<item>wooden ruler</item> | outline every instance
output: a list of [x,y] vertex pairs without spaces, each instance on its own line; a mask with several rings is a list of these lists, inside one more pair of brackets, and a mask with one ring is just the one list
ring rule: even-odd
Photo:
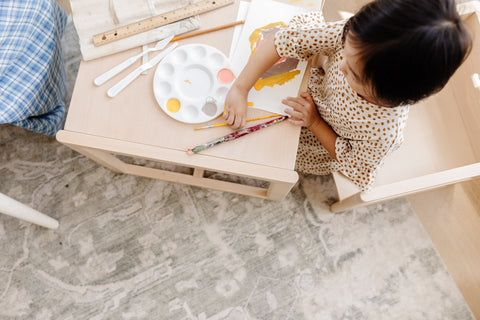
[[95,35],[93,37],[93,42],[95,46],[99,46],[137,34],[157,28],[164,25],[203,13],[226,6],[235,2],[235,0],[203,0],[193,4],[149,18]]

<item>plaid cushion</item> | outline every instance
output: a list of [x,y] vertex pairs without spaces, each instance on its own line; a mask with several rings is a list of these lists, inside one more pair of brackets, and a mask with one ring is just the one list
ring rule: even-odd
[[55,0],[1,0],[0,5],[0,124],[8,123],[47,135],[54,135],[62,127],[65,111],[64,95],[66,86],[66,81],[60,41],[66,24],[67,18],[66,14]]

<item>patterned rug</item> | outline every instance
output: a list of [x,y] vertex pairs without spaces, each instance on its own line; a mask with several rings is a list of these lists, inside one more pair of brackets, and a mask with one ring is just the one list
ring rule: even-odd
[[[275,202],[193,187],[113,173],[50,138],[3,124],[0,128],[0,191],[59,220],[60,228],[52,231],[0,214],[0,318],[5,319],[166,319],[170,320],[343,319],[474,319],[468,307],[408,202],[402,199],[332,215],[327,209],[337,196],[331,177],[303,176],[284,201]],[[79,60],[74,31],[71,26],[65,40],[66,62],[70,77],[70,96]]]

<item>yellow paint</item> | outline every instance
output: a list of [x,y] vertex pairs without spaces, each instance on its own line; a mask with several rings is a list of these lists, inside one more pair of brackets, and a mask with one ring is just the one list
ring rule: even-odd
[[[282,85],[291,80],[298,74],[300,74],[301,70],[292,70],[292,71],[285,73],[269,77],[264,79],[260,79],[255,83],[254,88],[259,91],[266,86],[271,87],[275,85]],[[255,47],[256,43],[260,40],[262,35],[262,31],[266,29],[272,29],[276,27],[285,28],[286,24],[280,21],[281,22],[274,22],[260,28],[255,29],[249,37],[251,53],[250,58],[257,48]],[[295,1],[301,1],[299,0],[292,0]]]
[[262,31],[266,29],[272,29],[276,27],[285,28],[287,27],[287,25],[281,21],[277,22],[273,22],[263,27],[255,29],[247,40],[250,41],[250,58],[255,51],[255,45],[257,41],[261,39],[262,35]]
[[254,103],[252,102],[248,102],[247,105],[249,107],[253,107]]
[[260,79],[255,83],[254,88],[258,91],[259,91],[264,88],[263,87],[267,86],[272,87],[275,85],[282,85],[291,80],[297,75],[300,74],[300,70],[294,70],[289,72],[273,76],[268,78],[262,79]]
[[174,113],[178,112],[180,108],[181,105],[179,100],[175,99],[176,98],[172,98],[168,100],[166,104],[166,108],[169,112]]
[[192,84],[188,79],[183,82],[187,83]]

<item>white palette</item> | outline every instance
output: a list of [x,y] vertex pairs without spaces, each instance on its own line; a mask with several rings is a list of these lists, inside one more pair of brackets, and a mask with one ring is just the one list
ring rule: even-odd
[[160,62],[156,70],[153,83],[155,97],[161,109],[172,118],[185,123],[202,123],[216,118],[223,112],[225,97],[235,77],[233,73],[229,59],[219,50],[211,46],[200,44],[191,44],[177,48]]

